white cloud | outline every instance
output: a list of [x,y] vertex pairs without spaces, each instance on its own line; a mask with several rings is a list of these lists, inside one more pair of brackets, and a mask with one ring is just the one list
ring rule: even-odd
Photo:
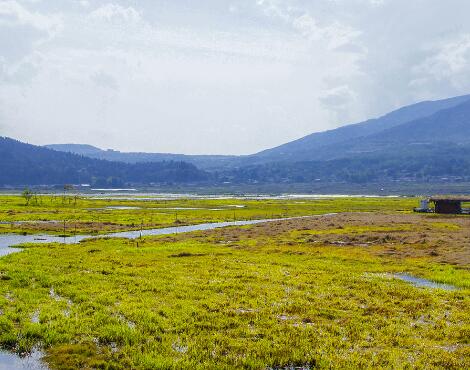
[[380,6],[384,4],[385,4],[386,0],[367,0],[371,5],[376,6]]
[[118,4],[108,3],[92,11],[89,15],[93,18],[110,22],[139,22],[141,19],[141,15],[137,10],[132,7],[124,7]]
[[438,44],[431,49],[432,55],[427,58],[421,63],[414,68],[414,72],[418,77],[410,83],[411,86],[421,86],[435,82],[444,83],[449,83],[458,88],[461,87],[466,88],[470,83],[470,34],[459,35],[455,40],[449,40]]
[[357,103],[357,94],[353,91],[351,87],[346,85],[342,85],[334,87],[323,92],[322,96],[319,99],[323,106],[336,118],[340,117],[344,119],[348,120],[351,112],[355,111],[355,106]]
[[99,70],[101,71],[97,71],[90,76],[91,80],[98,86],[115,90],[119,89],[118,88],[118,84],[116,78],[110,74],[105,72],[106,71]]
[[337,21],[323,27],[320,27],[310,14],[303,14],[303,15],[293,20],[292,25],[297,30],[304,36],[313,41],[323,40],[327,40],[328,47],[331,49],[338,48],[347,45],[352,45],[354,40],[362,33]]
[[322,30],[318,26],[315,20],[308,14],[303,14],[303,15],[295,19],[292,24],[294,28],[300,32],[304,36],[308,37],[313,40],[317,40],[321,38]]
[[57,30],[62,24],[60,17],[53,15],[46,15],[36,12],[29,11],[29,10],[16,1],[0,1],[0,25],[7,25],[12,26],[20,24],[21,25],[29,25],[41,30],[52,32]]
[[277,0],[257,0],[257,5],[261,7],[267,16],[274,16],[279,18],[286,22],[291,20],[291,15],[288,8],[284,6],[283,1]]
[[291,2],[287,2],[272,0],[258,0],[257,3],[263,10],[266,15],[273,17],[277,17],[289,25],[303,36],[311,41],[320,41],[325,40],[329,48],[335,48],[352,43],[362,33],[350,26],[344,24],[337,20],[322,22],[322,24],[311,14],[298,6],[293,6]]
[[62,28],[62,19],[60,15],[56,14],[44,14],[30,9],[16,1],[2,1],[0,4],[0,51],[2,68],[0,68],[0,79],[3,83],[12,84],[24,84],[29,82],[34,76],[37,71],[41,60],[41,56],[37,49],[45,45],[57,35]]
[[84,142],[116,149],[197,153],[249,153],[294,139],[309,133],[368,118],[424,98],[440,98],[470,92],[470,25],[466,19],[470,4],[457,0],[393,0],[278,0],[202,1],[196,6],[161,0],[134,2],[116,0],[100,2],[84,0],[64,1],[0,1],[0,122],[4,122],[1,133],[40,144],[50,142]]
[[341,85],[343,86],[338,86],[328,90],[324,92],[323,96],[321,98],[321,102],[329,106],[342,107],[346,105],[351,103],[351,100],[355,99],[356,95],[351,89],[348,85]]

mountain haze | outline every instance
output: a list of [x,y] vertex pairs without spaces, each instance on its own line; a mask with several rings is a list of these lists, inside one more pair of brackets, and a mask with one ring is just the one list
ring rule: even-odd
[[[430,135],[452,142],[462,137],[459,133],[451,134],[444,129],[443,122],[446,114],[453,115],[453,111],[448,110],[470,101],[470,94],[457,97],[435,101],[425,101],[401,108],[378,118],[368,120],[360,123],[343,126],[336,129],[315,133],[277,147],[246,156],[188,155],[164,153],[129,153],[112,150],[103,150],[89,145],[75,144],[53,144],[46,147],[56,150],[74,153],[94,158],[131,163],[163,161],[183,161],[191,163],[204,170],[217,171],[275,162],[297,162],[317,160],[328,160],[356,155],[384,149],[396,144],[392,136],[405,138],[405,141],[417,142]],[[442,111],[441,115],[434,118],[436,127],[435,131],[423,132],[422,128],[431,116]],[[416,121],[422,119],[421,123]]]
[[[294,151],[299,148],[294,142],[292,147],[288,147],[294,155],[290,157],[278,152],[270,161],[245,166],[232,171],[225,171],[226,178],[234,181],[257,182],[263,181],[278,182],[310,182],[314,181],[339,182],[407,181],[424,182],[449,181],[470,181],[470,100],[459,98],[458,99],[445,101],[459,104],[444,104],[445,108],[426,116],[403,123],[397,124],[397,120],[386,122],[378,121],[382,128],[389,127],[378,131],[376,127],[367,131],[373,133],[330,144],[312,147],[307,151]],[[355,130],[357,127],[350,126],[345,128]],[[364,133],[363,126],[358,128]]]
[[149,184],[166,182],[183,183],[203,181],[213,185],[259,183],[309,183],[316,182],[353,183],[411,181],[423,183],[441,181],[470,181],[470,94],[444,100],[422,102],[402,108],[378,118],[328,131],[309,135],[303,138],[266,151],[247,156],[224,156],[167,154],[163,153],[127,153],[111,150],[105,150],[84,144],[55,144],[43,149],[4,138],[0,143],[0,150],[3,172],[0,176],[0,183],[24,184],[29,178],[34,184],[89,181],[96,183],[120,182]]
[[[356,139],[370,136],[418,119],[429,117],[442,110],[448,109],[470,100],[470,95],[456,97],[437,101],[428,101],[422,102],[401,108],[376,119],[372,119],[359,123],[340,127],[336,129],[312,134],[299,139],[268,150],[263,151],[251,156],[252,162],[292,161],[294,162],[306,160],[323,159],[331,159],[330,155],[339,156],[332,153],[341,150],[342,145]],[[406,131],[410,126],[404,128]],[[330,148],[325,150],[325,146]]]

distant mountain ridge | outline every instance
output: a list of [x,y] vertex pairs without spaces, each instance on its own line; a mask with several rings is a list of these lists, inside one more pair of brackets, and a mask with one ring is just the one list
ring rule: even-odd
[[95,154],[100,154],[103,150],[94,146],[87,144],[55,144],[53,145],[45,145],[46,148],[54,150],[63,152],[67,152],[91,157]]
[[453,107],[441,110],[428,117],[417,119],[389,129],[369,137],[372,139],[379,140],[382,142],[399,144],[443,142],[450,142],[458,144],[463,144],[470,143],[470,100]]
[[277,184],[304,183],[358,183],[362,184],[371,183],[399,183],[415,182],[423,184],[441,182],[470,182],[470,145],[463,145],[451,143],[439,143],[435,144],[425,144],[412,147],[399,147],[393,151],[380,151],[360,154],[328,160],[320,160],[289,162],[270,162],[263,164],[250,165],[222,172],[218,175],[226,181],[237,183],[273,183]]
[[399,124],[392,122],[387,128],[368,135],[360,136],[326,145],[311,148],[307,151],[296,152],[295,161],[288,156],[282,158],[282,154],[275,160],[255,163],[235,170],[223,172],[227,180],[237,182],[252,182],[269,181],[273,183],[291,183],[295,182],[306,183],[315,181],[364,183],[371,182],[416,182],[427,183],[439,181],[454,182],[470,181],[470,99],[461,97],[450,102],[459,104],[445,104],[446,108],[436,111],[430,115]]
[[77,184],[86,183],[102,187],[115,187],[130,183],[144,184],[157,183],[195,183],[205,181],[209,178],[207,173],[198,169],[194,165],[183,162],[160,162],[132,164],[94,159],[75,154],[56,151],[46,148],[27,144],[10,138],[0,137],[0,185],[32,185]]
[[[374,153],[382,155],[394,155],[398,151],[412,151],[414,146],[419,145],[442,143],[451,143],[459,145],[470,143],[470,99],[455,106],[440,110],[431,115],[396,125],[372,134],[352,138],[332,144],[326,145],[302,152],[297,152],[294,162],[314,160],[329,160],[354,157],[369,153]],[[288,157],[278,161],[289,161]],[[448,147],[450,151],[453,147]]]
[[[293,183],[332,182],[339,183],[402,182],[412,181],[426,183],[440,181],[470,181],[470,95],[466,95],[437,101],[426,101],[398,109],[381,117],[323,132],[313,134],[286,144],[248,156],[195,156],[176,154],[152,153],[126,153],[110,150],[104,150],[88,145],[65,144],[61,145],[49,145],[51,149],[79,153],[84,156],[126,162],[128,166],[151,166],[155,160],[183,160],[191,163],[191,170],[197,178],[206,178],[211,184],[222,185],[226,184]],[[140,177],[141,181],[151,181]],[[198,173],[198,168],[205,170]]]
[[191,155],[164,153],[127,152],[122,152],[110,149],[104,150],[88,144],[49,144],[44,147],[52,150],[77,154],[92,158],[129,163],[156,162],[167,161],[182,161],[193,164],[202,169],[211,169],[223,167],[231,160],[236,160],[237,156],[209,155]]
[[[378,118],[372,119],[359,123],[340,127],[336,129],[312,134],[277,147],[260,152],[250,157],[256,159],[252,162],[283,161],[289,161],[293,162],[305,160],[331,159],[332,152],[341,148],[340,146],[352,140],[378,134],[385,131],[419,119],[424,119],[440,111],[449,109],[457,106],[463,103],[470,101],[470,95],[465,95],[457,97],[435,101],[427,101],[418,103],[398,109]],[[327,147],[331,148],[325,153],[321,152]]]
[[[393,139],[391,135],[400,136],[407,140],[415,135],[421,136],[412,140],[424,138],[423,133],[412,127],[415,121],[422,119],[424,122],[436,113],[443,111],[450,114],[448,110],[470,101],[470,94],[441,100],[421,102],[398,109],[378,118],[371,119],[363,122],[344,126],[331,130],[311,134],[294,141],[250,155],[242,156],[204,155],[190,155],[163,153],[128,153],[111,150],[103,150],[89,145],[77,144],[54,144],[46,146],[51,149],[79,154],[94,158],[131,163],[171,160],[191,163],[204,170],[217,171],[275,162],[297,162],[317,160],[329,160],[372,152],[390,147],[385,138]],[[445,132],[435,132],[435,136],[445,141],[454,141],[462,135],[450,135]],[[441,123],[436,126],[436,131],[443,128]],[[382,148],[377,148],[377,143],[381,143]],[[440,120],[445,119],[441,116],[437,116]],[[420,128],[422,123],[416,123]]]

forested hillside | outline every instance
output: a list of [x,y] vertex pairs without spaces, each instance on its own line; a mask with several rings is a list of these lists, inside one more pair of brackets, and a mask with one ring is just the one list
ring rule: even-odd
[[213,155],[191,155],[164,153],[127,152],[123,152],[115,150],[105,150],[86,144],[51,144],[44,146],[50,149],[82,155],[92,158],[129,163],[151,162],[172,161],[185,162],[193,164],[204,170],[218,169],[228,167],[240,161],[240,157],[235,156]]
[[72,183],[76,184],[83,183],[89,183],[96,186],[121,186],[127,183],[186,183],[203,181],[207,179],[207,173],[198,169],[194,165],[183,162],[161,162],[130,164],[88,158],[74,154],[54,151],[46,148],[23,143],[6,137],[0,137],[0,185],[46,185]]
[[[120,186],[127,183],[141,184],[206,182],[214,185],[257,183],[294,183],[333,182],[356,183],[402,181],[429,182],[442,181],[470,181],[470,95],[433,102],[423,102],[394,111],[380,118],[326,132],[313,134],[302,139],[271,150],[249,156],[188,156],[152,153],[123,153],[115,151],[107,151],[88,145],[65,144],[50,146],[56,150],[26,144],[7,138],[0,139],[0,184],[18,185],[27,184],[89,183],[101,186]],[[103,160],[89,157],[121,158],[123,162]],[[186,158],[194,163],[169,159]],[[73,151],[84,155],[69,153]],[[163,162],[156,159],[168,159]]]
[[444,180],[448,182],[459,181],[470,181],[470,145],[439,144],[437,145],[421,145],[411,150],[404,148],[393,153],[371,153],[326,161],[306,161],[290,163],[282,162],[276,162],[259,165],[248,166],[220,173],[219,176],[221,180],[237,183],[291,183],[334,182],[357,183],[409,181],[424,183]]

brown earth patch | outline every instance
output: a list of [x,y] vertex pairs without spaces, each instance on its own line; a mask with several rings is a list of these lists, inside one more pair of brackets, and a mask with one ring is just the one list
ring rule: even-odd
[[[246,227],[230,227],[194,233],[188,233],[162,237],[158,240],[166,242],[176,242],[189,239],[214,242],[221,245],[238,246],[246,241],[255,240],[257,246],[267,245],[271,241],[281,242],[285,245],[297,245],[326,246],[370,248],[371,253],[382,256],[392,256],[397,258],[426,257],[437,262],[453,264],[466,268],[470,268],[470,216],[451,216],[407,214],[353,213],[344,213],[319,217],[303,218],[263,223]],[[292,238],[292,232],[296,232],[296,237]]]

